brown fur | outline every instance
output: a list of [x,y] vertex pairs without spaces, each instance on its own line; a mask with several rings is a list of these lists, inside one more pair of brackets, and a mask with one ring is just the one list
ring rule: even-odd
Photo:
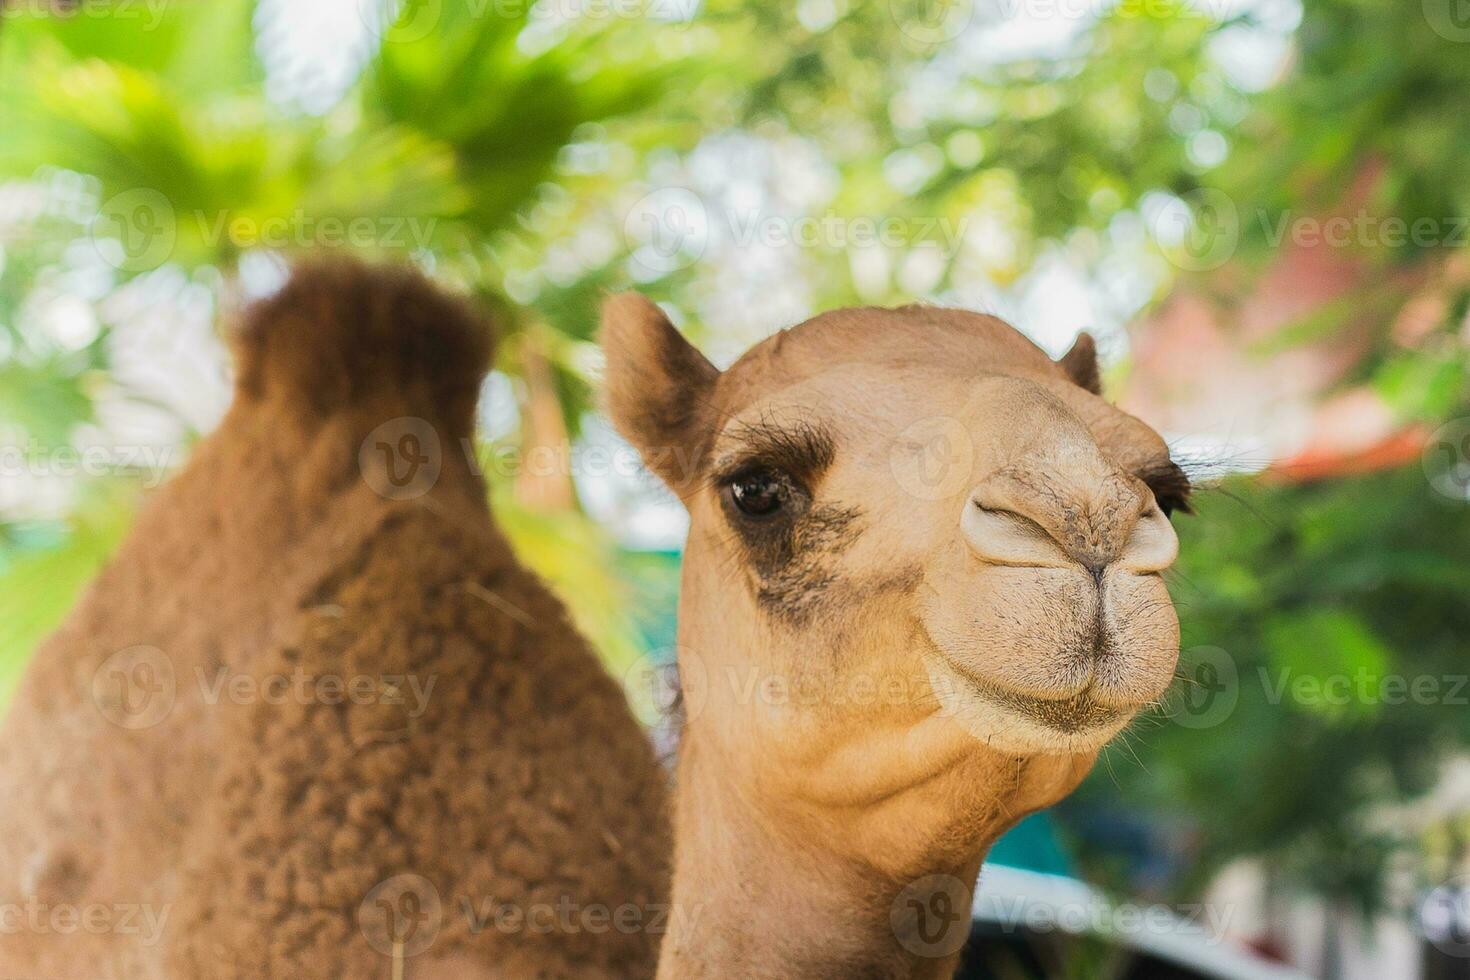
[[[492,921],[476,936],[463,909],[569,907],[636,907],[647,925],[665,900],[668,839],[662,775],[622,696],[543,585],[517,563],[486,508],[484,488],[462,451],[491,344],[477,319],[412,273],[332,263],[301,270],[278,296],[259,307],[236,338],[240,366],[236,402],[219,429],[199,446],[188,468],[150,501],[131,536],[61,629],[38,651],[0,736],[0,902],[147,907],[169,917],[155,946],[123,931],[28,929],[0,938],[0,975],[59,977],[389,977],[391,961],[368,941],[358,909],[377,883],[402,873],[424,876],[443,905],[433,945],[407,960],[407,977],[649,977],[660,936],[644,928],[500,929]],[[358,467],[358,446],[382,421],[414,415],[434,426],[442,445],[443,471],[429,494],[390,502],[367,486]],[[160,648],[170,661],[177,691],[171,712],[154,726],[130,731],[111,722],[93,698],[93,676],[112,653],[141,643]],[[434,685],[416,718],[412,698],[329,704],[325,696],[277,704],[206,698],[222,667],[230,676],[411,677]]]

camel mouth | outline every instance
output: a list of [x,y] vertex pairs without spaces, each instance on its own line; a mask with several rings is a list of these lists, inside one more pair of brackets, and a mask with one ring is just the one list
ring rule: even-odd
[[942,711],[990,748],[1021,754],[1065,754],[1098,750],[1131,722],[1144,704],[1110,699],[1094,677],[1086,677],[1053,697],[1018,691],[977,673],[972,666],[966,665],[936,649],[929,659],[930,681]]
[[979,695],[996,705],[1027,717],[1047,729],[1066,735],[1077,735],[1115,727],[1131,718],[1138,709],[1133,706],[1114,706],[1101,703],[1092,694],[1091,687],[1071,696],[1060,698],[1047,698],[1019,693],[986,683],[966,674],[965,678]]
[[1165,656],[1163,647],[1148,630],[1076,630],[1075,646],[1057,647],[1031,634],[1019,636],[1004,658],[995,652],[1005,637],[979,642],[972,635],[946,630],[941,641],[924,617],[920,617],[918,636],[932,692],[942,712],[988,747],[1018,754],[1067,754],[1100,749],[1161,695],[1172,676],[1176,654]]
[[1046,697],[1014,691],[978,676],[972,671],[946,658],[948,668],[963,679],[972,693],[996,706],[1027,718],[1046,729],[1065,735],[1077,735],[1105,729],[1114,729],[1137,713],[1138,705],[1105,704],[1095,696],[1092,681],[1075,693],[1059,697]]

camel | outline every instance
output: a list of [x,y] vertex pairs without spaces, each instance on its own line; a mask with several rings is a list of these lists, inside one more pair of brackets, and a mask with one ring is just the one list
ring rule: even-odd
[[1099,750],[1170,684],[1178,654],[1179,625],[1161,575],[1178,553],[1170,513],[1187,508],[1190,484],[1155,431],[1101,399],[1095,349],[1087,335],[1058,363],[998,318],[920,306],[833,311],[773,335],[720,372],[646,298],[630,292],[605,302],[602,327],[607,407],[615,426],[688,508],[690,521],[678,613],[678,666],[685,707],[675,780],[673,907],[700,912],[662,940],[658,978],[924,978],[952,976],[968,929],[971,891],[988,846],[1021,817],[1064,798],[1088,772]]
[[233,333],[237,372],[234,402],[219,428],[196,447],[186,468],[147,502],[129,538],[29,667],[0,736],[0,975],[57,978],[341,978],[652,977],[664,917],[670,849],[664,775],[622,695],[545,587],[517,562],[492,518],[467,446],[492,340],[480,319],[414,272],[335,260],[304,266]]

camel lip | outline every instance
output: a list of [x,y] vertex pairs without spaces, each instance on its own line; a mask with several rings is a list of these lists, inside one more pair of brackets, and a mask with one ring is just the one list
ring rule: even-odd
[[972,692],[994,705],[1022,715],[1044,727],[1062,734],[1075,735],[1095,730],[1112,727],[1136,714],[1141,706],[1130,704],[1104,704],[1093,695],[1095,681],[1090,680],[1077,692],[1056,697],[1046,697],[1018,692],[1001,686],[945,656],[946,665],[965,682]]
[[[1061,736],[1084,737],[1119,729],[1145,706],[1145,702],[1106,703],[1096,696],[1097,678],[1093,671],[1071,691],[1050,697],[1015,691],[979,674],[950,653],[935,640],[921,619],[916,631],[932,657],[942,664],[946,672],[963,683],[966,690],[977,699],[1021,717]],[[1103,637],[1094,637],[1094,643],[1102,641]]]

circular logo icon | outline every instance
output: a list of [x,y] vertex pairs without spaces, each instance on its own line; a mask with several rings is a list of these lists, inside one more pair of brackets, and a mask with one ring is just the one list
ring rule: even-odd
[[934,501],[954,496],[968,489],[972,481],[975,453],[975,446],[969,430],[957,419],[950,417],[932,417],[917,421],[905,428],[895,441],[890,453],[890,469],[901,490],[920,500]]
[[1421,904],[1419,919],[1424,935],[1434,947],[1449,956],[1460,958],[1470,958],[1470,877],[1460,876],[1431,889]]
[[137,188],[116,194],[102,204],[89,229],[89,235],[99,255],[112,266],[126,272],[141,273],[157,268],[167,261],[173,253],[177,238],[177,223],[175,211],[167,197],[155,189]]
[[358,908],[359,927],[371,946],[380,953],[394,957],[410,957],[425,951],[434,941],[443,922],[443,912],[439,893],[431,881],[417,874],[402,873],[380,882],[367,895]]
[[356,5],[370,36],[384,43],[411,43],[428,36],[438,25],[443,13],[443,0],[367,0]]
[[419,417],[400,417],[381,424],[370,433],[360,446],[358,460],[363,478],[373,490],[386,499],[395,500],[415,499],[430,491],[436,483],[441,471],[442,457],[439,437],[433,425]]
[[1423,11],[1428,24],[1435,33],[1447,40],[1459,43],[1470,43],[1470,0],[1423,0]]
[[939,45],[958,37],[972,21],[974,14],[974,0],[890,0],[889,8],[894,21],[904,35],[922,45]]
[[662,275],[690,266],[703,255],[709,241],[709,221],[708,212],[701,198],[691,190],[677,187],[668,187],[647,194],[636,202],[625,217],[624,232],[626,244],[632,250],[631,260],[635,266],[652,275]]
[[91,684],[91,692],[94,703],[107,720],[125,729],[136,730],[152,727],[165,719],[174,707],[177,687],[174,667],[170,658],[156,646],[138,645],[118,651],[107,658],[94,673]]
[[949,875],[935,874],[918,879],[902,889],[893,902],[890,911],[890,922],[895,936],[905,949],[916,955],[928,958],[942,958],[956,953],[968,939],[971,922],[971,888],[959,879]]
[[1151,228],[1154,238],[1162,245],[1170,262],[1187,271],[1207,271],[1220,267],[1233,256],[1239,244],[1241,231],[1239,213],[1233,200],[1223,192],[1213,188],[1199,188],[1163,206],[1154,216]]
[[637,716],[647,725],[653,725],[679,711],[685,721],[699,716],[708,699],[708,674],[700,656],[688,648],[680,648],[675,659],[653,654],[640,655],[622,674],[622,687]]
[[1170,717],[1173,722],[1190,729],[1206,729],[1224,722],[1234,711],[1239,699],[1238,669],[1232,656],[1224,649],[1211,646],[1194,647],[1180,655],[1180,673],[1183,679],[1178,688],[1177,702]]
[[655,725],[668,716],[680,705],[680,689],[676,662],[650,654],[642,654],[623,672],[621,684],[630,706],[638,718],[647,726]]
[[1438,429],[1427,442],[1422,453],[1422,463],[1431,487],[1438,493],[1457,502],[1470,502],[1470,418],[1453,420]]

